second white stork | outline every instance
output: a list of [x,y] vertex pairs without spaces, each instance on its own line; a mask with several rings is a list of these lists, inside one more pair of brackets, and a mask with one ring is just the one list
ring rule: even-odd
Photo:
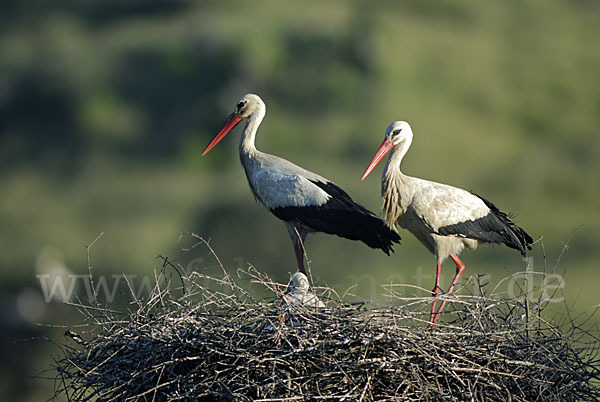
[[[516,225],[508,215],[502,212],[491,202],[471,192],[447,185],[408,176],[402,173],[400,165],[412,142],[413,134],[410,124],[403,121],[396,121],[387,127],[384,140],[360,180],[364,180],[380,161],[389,153],[382,179],[382,208],[387,224],[394,228],[396,224],[412,233],[427,249],[437,257],[437,271],[432,296],[436,297],[441,292],[440,283],[441,264],[449,256],[456,264],[456,272],[447,293],[451,294],[465,268],[458,255],[464,248],[475,249],[479,243],[502,243],[519,251],[524,257],[533,240],[525,230]],[[445,299],[437,311],[437,297],[433,303],[430,316],[430,327],[434,326],[447,301]]]
[[316,174],[302,168],[284,159],[258,151],[255,146],[255,137],[259,126],[265,115],[266,107],[259,95],[247,94],[238,100],[234,110],[204,150],[203,156],[209,151],[232,129],[243,120],[247,122],[242,134],[239,146],[240,159],[250,187],[256,199],[278,218],[283,220],[293,243],[299,271],[306,274],[304,263],[304,241],[310,232],[322,232],[353,240],[360,240],[372,248],[379,249],[389,255],[394,243],[399,243],[399,235],[367,209],[353,201],[349,195],[334,183]]

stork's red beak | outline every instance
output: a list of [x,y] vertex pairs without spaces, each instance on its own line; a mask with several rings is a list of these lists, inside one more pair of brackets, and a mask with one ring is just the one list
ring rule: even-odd
[[371,162],[365,171],[361,179],[364,180],[375,167],[385,156],[394,146],[393,142],[386,138],[385,138],[376,153]]
[[220,129],[210,142],[206,147],[202,154],[203,157],[207,153],[218,143],[225,137],[227,133],[237,125],[244,118],[239,114],[234,112],[228,117]]

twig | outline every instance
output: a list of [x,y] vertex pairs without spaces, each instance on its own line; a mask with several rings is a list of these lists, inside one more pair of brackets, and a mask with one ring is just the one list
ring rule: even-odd
[[93,296],[94,298],[94,304],[97,308],[98,306],[97,294],[93,279],[91,260],[90,251],[91,247],[103,236],[104,232],[101,232],[89,245],[85,246],[88,271],[89,278]]

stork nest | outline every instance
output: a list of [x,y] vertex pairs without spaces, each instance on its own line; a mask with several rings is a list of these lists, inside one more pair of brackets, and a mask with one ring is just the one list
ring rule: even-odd
[[[88,328],[66,331],[67,339],[55,361],[55,396],[72,400],[132,401],[219,400],[261,401],[302,400],[455,400],[572,401],[600,399],[600,364],[597,338],[568,320],[560,325],[545,321],[541,303],[529,303],[526,298],[502,299],[483,294],[478,283],[474,284],[477,296],[452,297],[450,306],[455,309],[442,317],[442,325],[427,331],[428,308],[431,298],[401,297],[394,288],[387,289],[394,302],[385,307],[363,302],[350,302],[330,288],[319,288],[316,292],[327,307],[320,309],[316,303],[295,303],[289,299],[295,290],[274,282],[267,276],[250,267],[233,277],[224,270],[217,277],[195,273],[183,278],[184,289],[159,279],[148,300],[136,300],[132,312],[120,313],[95,302],[75,304],[89,322]],[[258,297],[247,289],[250,283],[260,286],[270,297]]]

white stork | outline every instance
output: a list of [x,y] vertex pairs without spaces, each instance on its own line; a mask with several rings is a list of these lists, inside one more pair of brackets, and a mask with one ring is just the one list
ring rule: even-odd
[[257,130],[265,115],[266,107],[260,96],[249,94],[239,99],[232,113],[204,150],[203,155],[210,151],[222,138],[242,120],[247,121],[240,140],[239,155],[250,187],[256,199],[278,218],[283,220],[293,243],[299,271],[306,274],[304,266],[304,241],[310,232],[322,232],[353,240],[360,240],[372,248],[380,249],[389,255],[394,242],[399,243],[399,235],[371,212],[362,206],[354,202],[346,192],[332,182],[316,174],[306,170],[284,159],[258,151],[255,146],[255,138]]
[[[427,249],[437,257],[437,270],[432,296],[436,297],[441,291],[439,280],[441,264],[449,256],[456,265],[456,273],[448,290],[448,295],[452,292],[466,265],[457,256],[464,248],[475,249],[479,243],[502,243],[521,252],[524,257],[533,241],[530,235],[512,221],[508,215],[502,212],[491,202],[473,193],[454,187],[405,175],[400,168],[402,160],[412,143],[413,133],[410,125],[403,121],[396,121],[387,127],[384,140],[363,175],[361,181],[365,179],[386,154],[390,152],[382,177],[382,208],[387,224],[393,228],[396,224],[412,233]],[[430,327],[434,326],[445,305],[446,299],[436,311],[437,298],[433,300],[430,318]]]

